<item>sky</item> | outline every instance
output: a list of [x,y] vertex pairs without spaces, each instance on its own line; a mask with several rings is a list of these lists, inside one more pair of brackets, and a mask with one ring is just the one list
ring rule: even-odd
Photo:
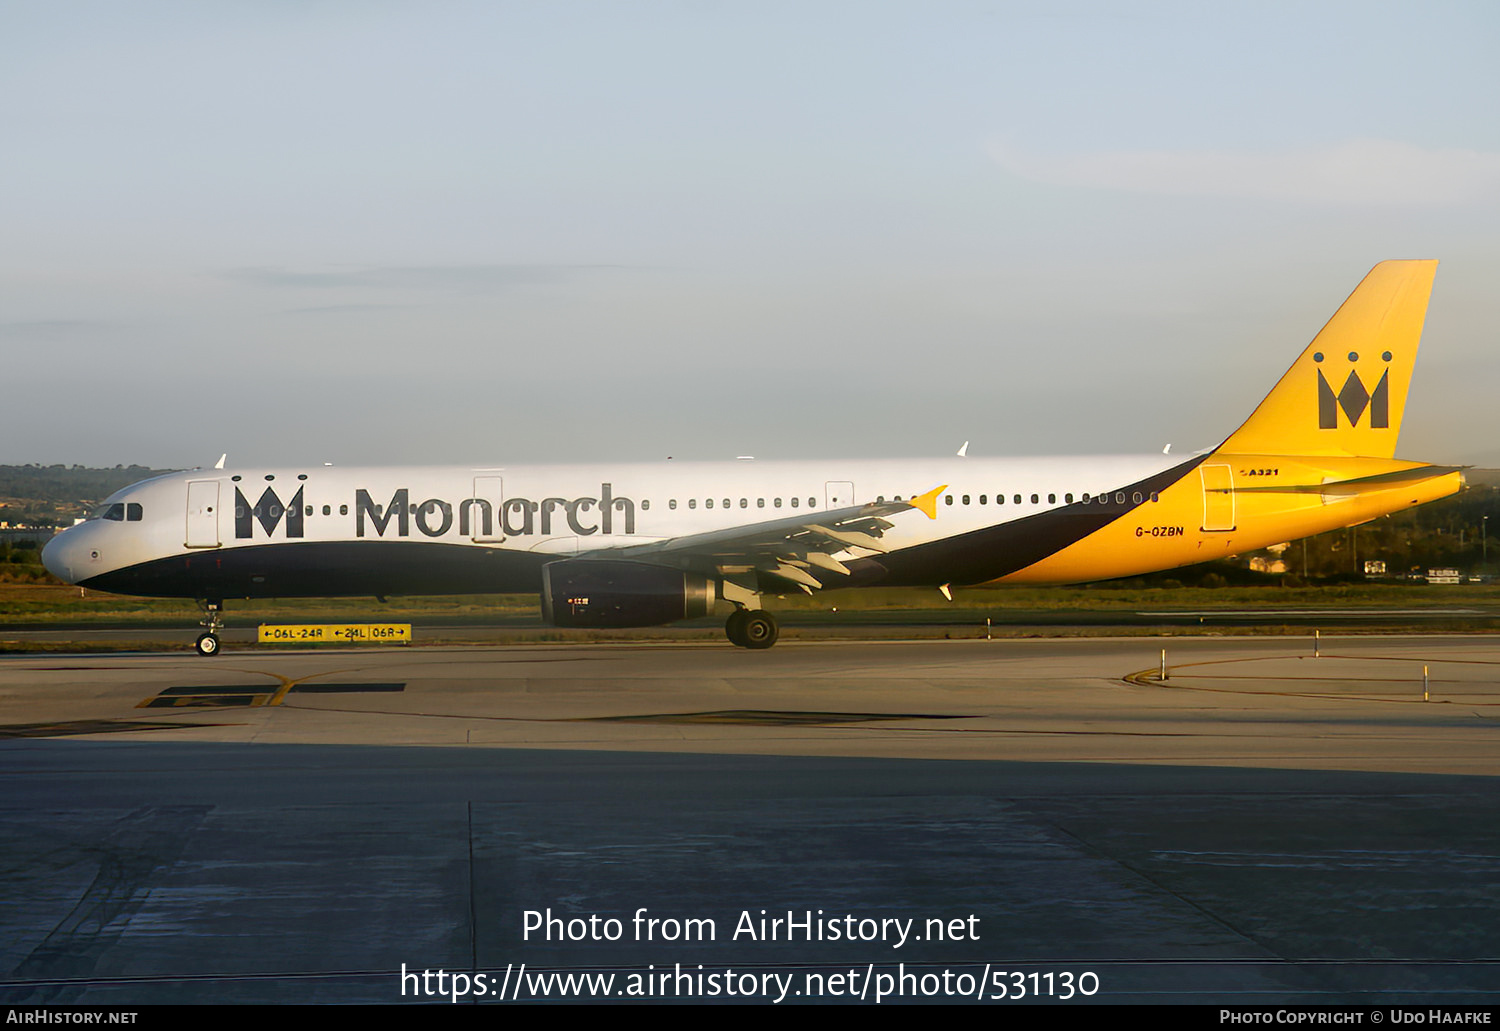
[[1218,444],[1244,419],[1373,264],[1387,258],[1441,258],[1398,456],[1500,466],[1500,350],[1493,342],[1500,283],[1500,8],[1490,3],[1302,3],[709,2],[219,0],[215,2],[0,2],[0,349],[8,382],[0,412],[0,463],[196,465],[427,463],[950,455],[967,439],[970,455],[1189,451]]

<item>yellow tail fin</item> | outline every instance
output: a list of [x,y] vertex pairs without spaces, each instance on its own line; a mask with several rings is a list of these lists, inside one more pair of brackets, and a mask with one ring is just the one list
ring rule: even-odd
[[1437,260],[1391,260],[1374,267],[1259,406],[1247,421],[1216,450],[1225,453],[1276,455],[1350,455],[1385,458],[1393,457],[1436,267]]

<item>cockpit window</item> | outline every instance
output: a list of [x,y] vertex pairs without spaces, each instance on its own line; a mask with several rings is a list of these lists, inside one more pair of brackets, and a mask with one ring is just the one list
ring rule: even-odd
[[143,521],[143,506],[139,503],[121,503],[117,502],[101,504],[91,511],[87,518],[91,520],[103,519],[113,521]]

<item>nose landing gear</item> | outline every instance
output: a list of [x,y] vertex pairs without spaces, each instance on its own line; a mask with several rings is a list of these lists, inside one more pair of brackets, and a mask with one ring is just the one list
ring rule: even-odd
[[200,603],[205,615],[200,624],[207,629],[196,640],[194,646],[198,654],[208,657],[218,655],[222,647],[218,634],[223,627],[222,602],[217,600],[207,600]]

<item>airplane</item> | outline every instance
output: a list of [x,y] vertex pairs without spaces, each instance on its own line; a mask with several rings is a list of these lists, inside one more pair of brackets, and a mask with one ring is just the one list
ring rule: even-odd
[[195,650],[206,656],[219,653],[225,599],[537,592],[545,620],[560,627],[613,628],[661,625],[708,616],[719,601],[734,606],[724,626],[729,641],[745,649],[769,649],[780,632],[763,596],[853,586],[950,587],[955,585],[1064,584],[1115,578],[1199,563],[1338,528],[1450,495],[1463,488],[1462,468],[1396,460],[1394,454],[1437,261],[1396,259],[1375,266],[1246,421],[1217,447],[1197,454],[1047,458],[689,462],[562,466],[420,467],[199,469],[160,476],[114,492],[81,523],[55,536],[41,556],[48,570],[68,583],[119,594],[196,599],[206,612]]

